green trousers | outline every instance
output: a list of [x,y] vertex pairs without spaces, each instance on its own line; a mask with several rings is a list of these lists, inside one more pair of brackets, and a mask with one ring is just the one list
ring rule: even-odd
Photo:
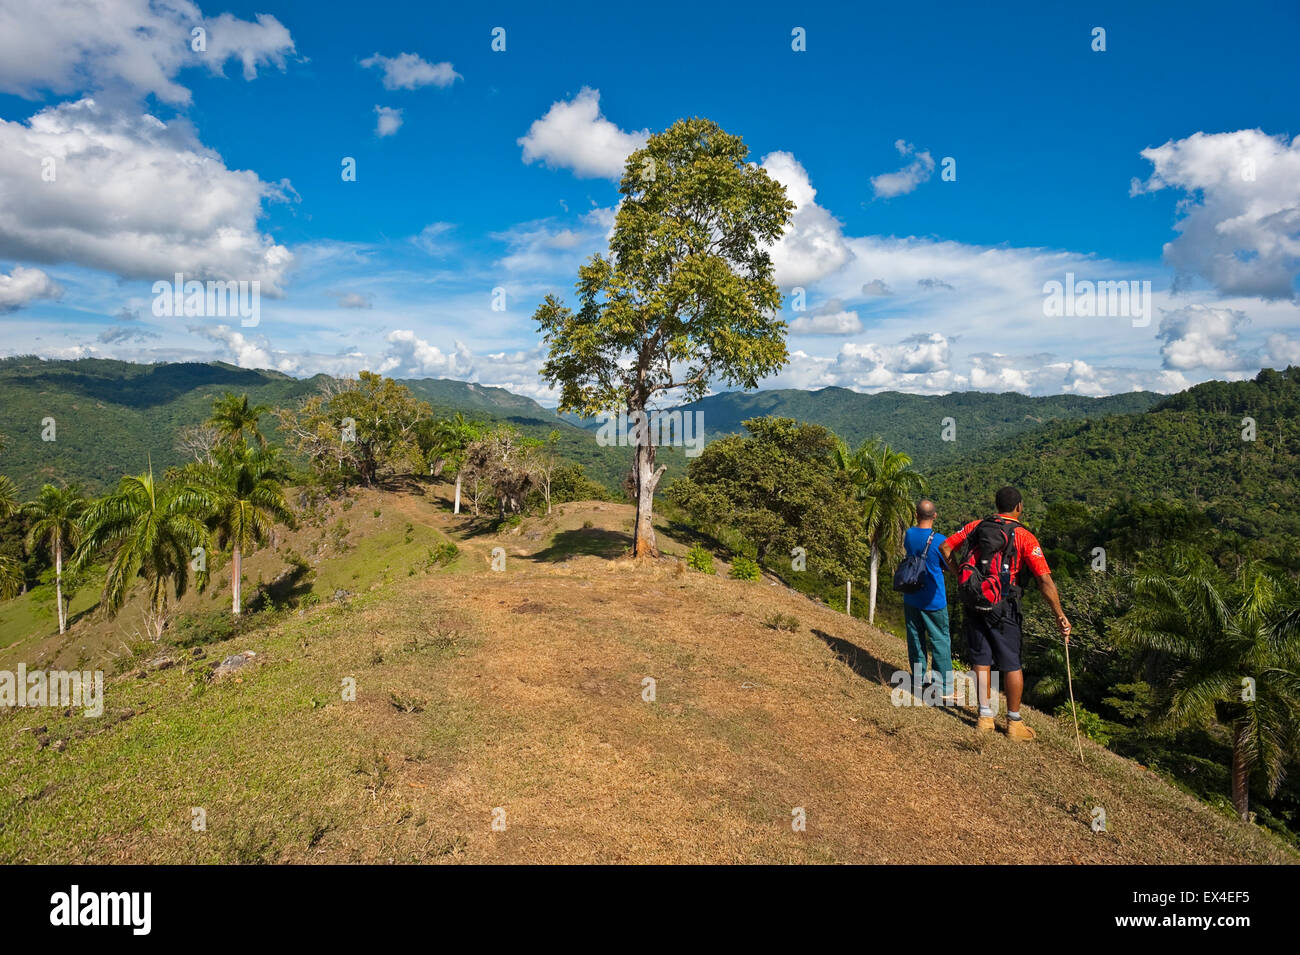
[[927,658],[927,643],[932,667],[942,677],[943,695],[950,695],[953,691],[953,676],[948,611],[946,606],[935,610],[923,610],[904,605],[909,665],[915,683],[919,685],[925,681]]

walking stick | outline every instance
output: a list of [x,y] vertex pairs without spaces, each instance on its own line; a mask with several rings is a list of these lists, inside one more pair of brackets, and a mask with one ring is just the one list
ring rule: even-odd
[[1067,637],[1065,640],[1065,651],[1067,666],[1067,678],[1073,719],[1081,765],[1085,763],[1082,749],[1076,708],[1072,684],[1072,676],[1069,651],[1069,642]]

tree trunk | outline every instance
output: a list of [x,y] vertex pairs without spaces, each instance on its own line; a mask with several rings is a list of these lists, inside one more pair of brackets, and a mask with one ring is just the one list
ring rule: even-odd
[[871,550],[869,594],[869,609],[868,622],[873,625],[877,598],[877,587],[879,556],[878,547],[873,543]]
[[1245,720],[1239,720],[1234,728],[1232,771],[1232,799],[1234,808],[1243,822],[1249,818],[1249,765],[1246,753],[1246,741],[1249,730]]
[[659,556],[652,520],[654,492],[665,467],[655,468],[655,447],[646,434],[638,437],[635,450],[634,469],[636,484],[636,516],[633,547],[633,555],[638,558]]
[[64,635],[66,628],[66,619],[62,595],[62,571],[61,542],[56,535],[55,544],[56,594],[56,599],[59,633]]
[[462,478],[460,473],[458,471],[455,482],[455,487],[454,514],[460,514]]
[[240,547],[236,543],[233,547],[232,568],[233,602],[233,614],[237,616],[241,615],[242,556]]

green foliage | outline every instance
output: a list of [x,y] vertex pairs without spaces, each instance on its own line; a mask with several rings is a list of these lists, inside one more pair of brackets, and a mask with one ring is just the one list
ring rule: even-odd
[[[943,467],[931,475],[931,488],[944,519],[955,525],[990,513],[992,489],[1010,482],[1025,494],[1027,523],[1044,525],[1043,547],[1073,552],[1073,571],[1088,559],[1091,546],[1106,546],[1108,559],[1135,563],[1144,553],[1181,541],[1208,551],[1221,564],[1235,563],[1239,556],[1275,559],[1293,571],[1300,568],[1300,555],[1290,543],[1300,536],[1300,511],[1293,506],[1296,473],[1300,473],[1300,367],[1283,372],[1264,369],[1252,382],[1208,382],[1169,398],[1144,413],[1053,422],[998,446],[973,451],[959,464]],[[1257,420],[1257,440],[1242,440],[1244,416]]]
[[591,500],[598,501],[608,501],[613,497],[605,486],[587,477],[582,464],[570,464],[557,468],[552,478],[552,501],[556,503]]
[[1100,745],[1105,746],[1109,744],[1112,736],[1110,724],[1099,715],[1081,706],[1072,707],[1069,702],[1063,702],[1055,710],[1056,717],[1069,725],[1073,726],[1072,714],[1076,713],[1080,734]]
[[776,613],[770,615],[765,618],[764,623],[768,628],[779,631],[795,633],[800,630],[801,624],[796,616],[780,613]]
[[[623,197],[616,217],[608,255],[595,255],[578,270],[579,311],[574,312],[549,295],[534,315],[550,351],[541,376],[561,389],[560,410],[592,415],[621,408],[643,410],[651,395],[680,385],[692,399],[703,395],[712,381],[720,380],[750,388],[785,363],[784,324],[777,315],[781,301],[767,248],[782,235],[794,208],[781,184],[749,159],[744,142],[705,119],[681,120],[629,156],[619,190]],[[621,358],[630,352],[637,360],[626,364]]]
[[688,551],[685,564],[693,570],[710,575],[715,574],[712,554],[700,544],[696,544]]
[[[1268,794],[1275,794],[1300,741],[1300,605],[1293,583],[1256,564],[1245,564],[1231,579],[1222,573],[1202,554],[1179,546],[1168,553],[1157,570],[1140,570],[1133,582],[1133,605],[1121,622],[1121,634],[1130,644],[1167,662],[1166,692],[1161,700],[1165,723],[1173,727],[1204,726],[1217,722],[1232,728],[1235,765],[1260,766]],[[1244,815],[1249,795],[1244,776],[1234,778],[1233,802]]]
[[149,587],[149,625],[154,639],[160,637],[166,624],[169,590],[179,599],[189,587],[193,549],[207,547],[209,536],[203,519],[214,509],[215,499],[207,489],[178,480],[157,482],[151,472],[122,479],[116,492],[94,502],[85,513],[82,540],[73,557],[73,569],[81,569],[103,554],[109,559],[102,601],[109,613],[120,608],[136,579],[143,578]]
[[751,581],[758,581],[761,577],[761,572],[758,564],[752,559],[742,556],[736,556],[731,563],[728,576],[733,579]]
[[459,549],[455,543],[448,540],[435,547],[429,547],[424,566],[426,570],[449,565],[459,556]]
[[833,462],[836,439],[823,428],[786,419],[757,418],[746,422],[749,437],[729,436],[712,443],[688,466],[687,477],[671,484],[667,495],[704,531],[717,539],[729,528],[734,529],[752,546],[759,561],[768,566],[789,565],[794,548],[803,547],[809,568],[839,579],[863,575],[869,556],[862,540],[860,510],[849,489],[837,476]]

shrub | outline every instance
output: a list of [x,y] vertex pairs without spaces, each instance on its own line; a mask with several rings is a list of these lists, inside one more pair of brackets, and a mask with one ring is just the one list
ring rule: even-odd
[[701,545],[697,544],[691,548],[686,557],[686,564],[692,569],[702,573],[711,574],[715,573],[712,554]]
[[792,632],[797,632],[800,628],[800,623],[798,619],[792,615],[777,613],[768,616],[764,621],[766,626],[777,631]]
[[758,564],[750,558],[738,555],[732,562],[730,567],[729,576],[734,579],[740,580],[755,581],[760,579],[761,575]]
[[436,567],[449,565],[459,555],[459,550],[456,544],[450,541],[445,541],[436,547],[429,547],[425,563],[426,570]]
[[[1099,745],[1105,746],[1109,744],[1111,737],[1111,725],[1101,716],[1088,710],[1081,706],[1076,706],[1079,730],[1081,734]],[[1057,718],[1068,724],[1072,724],[1072,707],[1068,701],[1060,704],[1055,711]]]

